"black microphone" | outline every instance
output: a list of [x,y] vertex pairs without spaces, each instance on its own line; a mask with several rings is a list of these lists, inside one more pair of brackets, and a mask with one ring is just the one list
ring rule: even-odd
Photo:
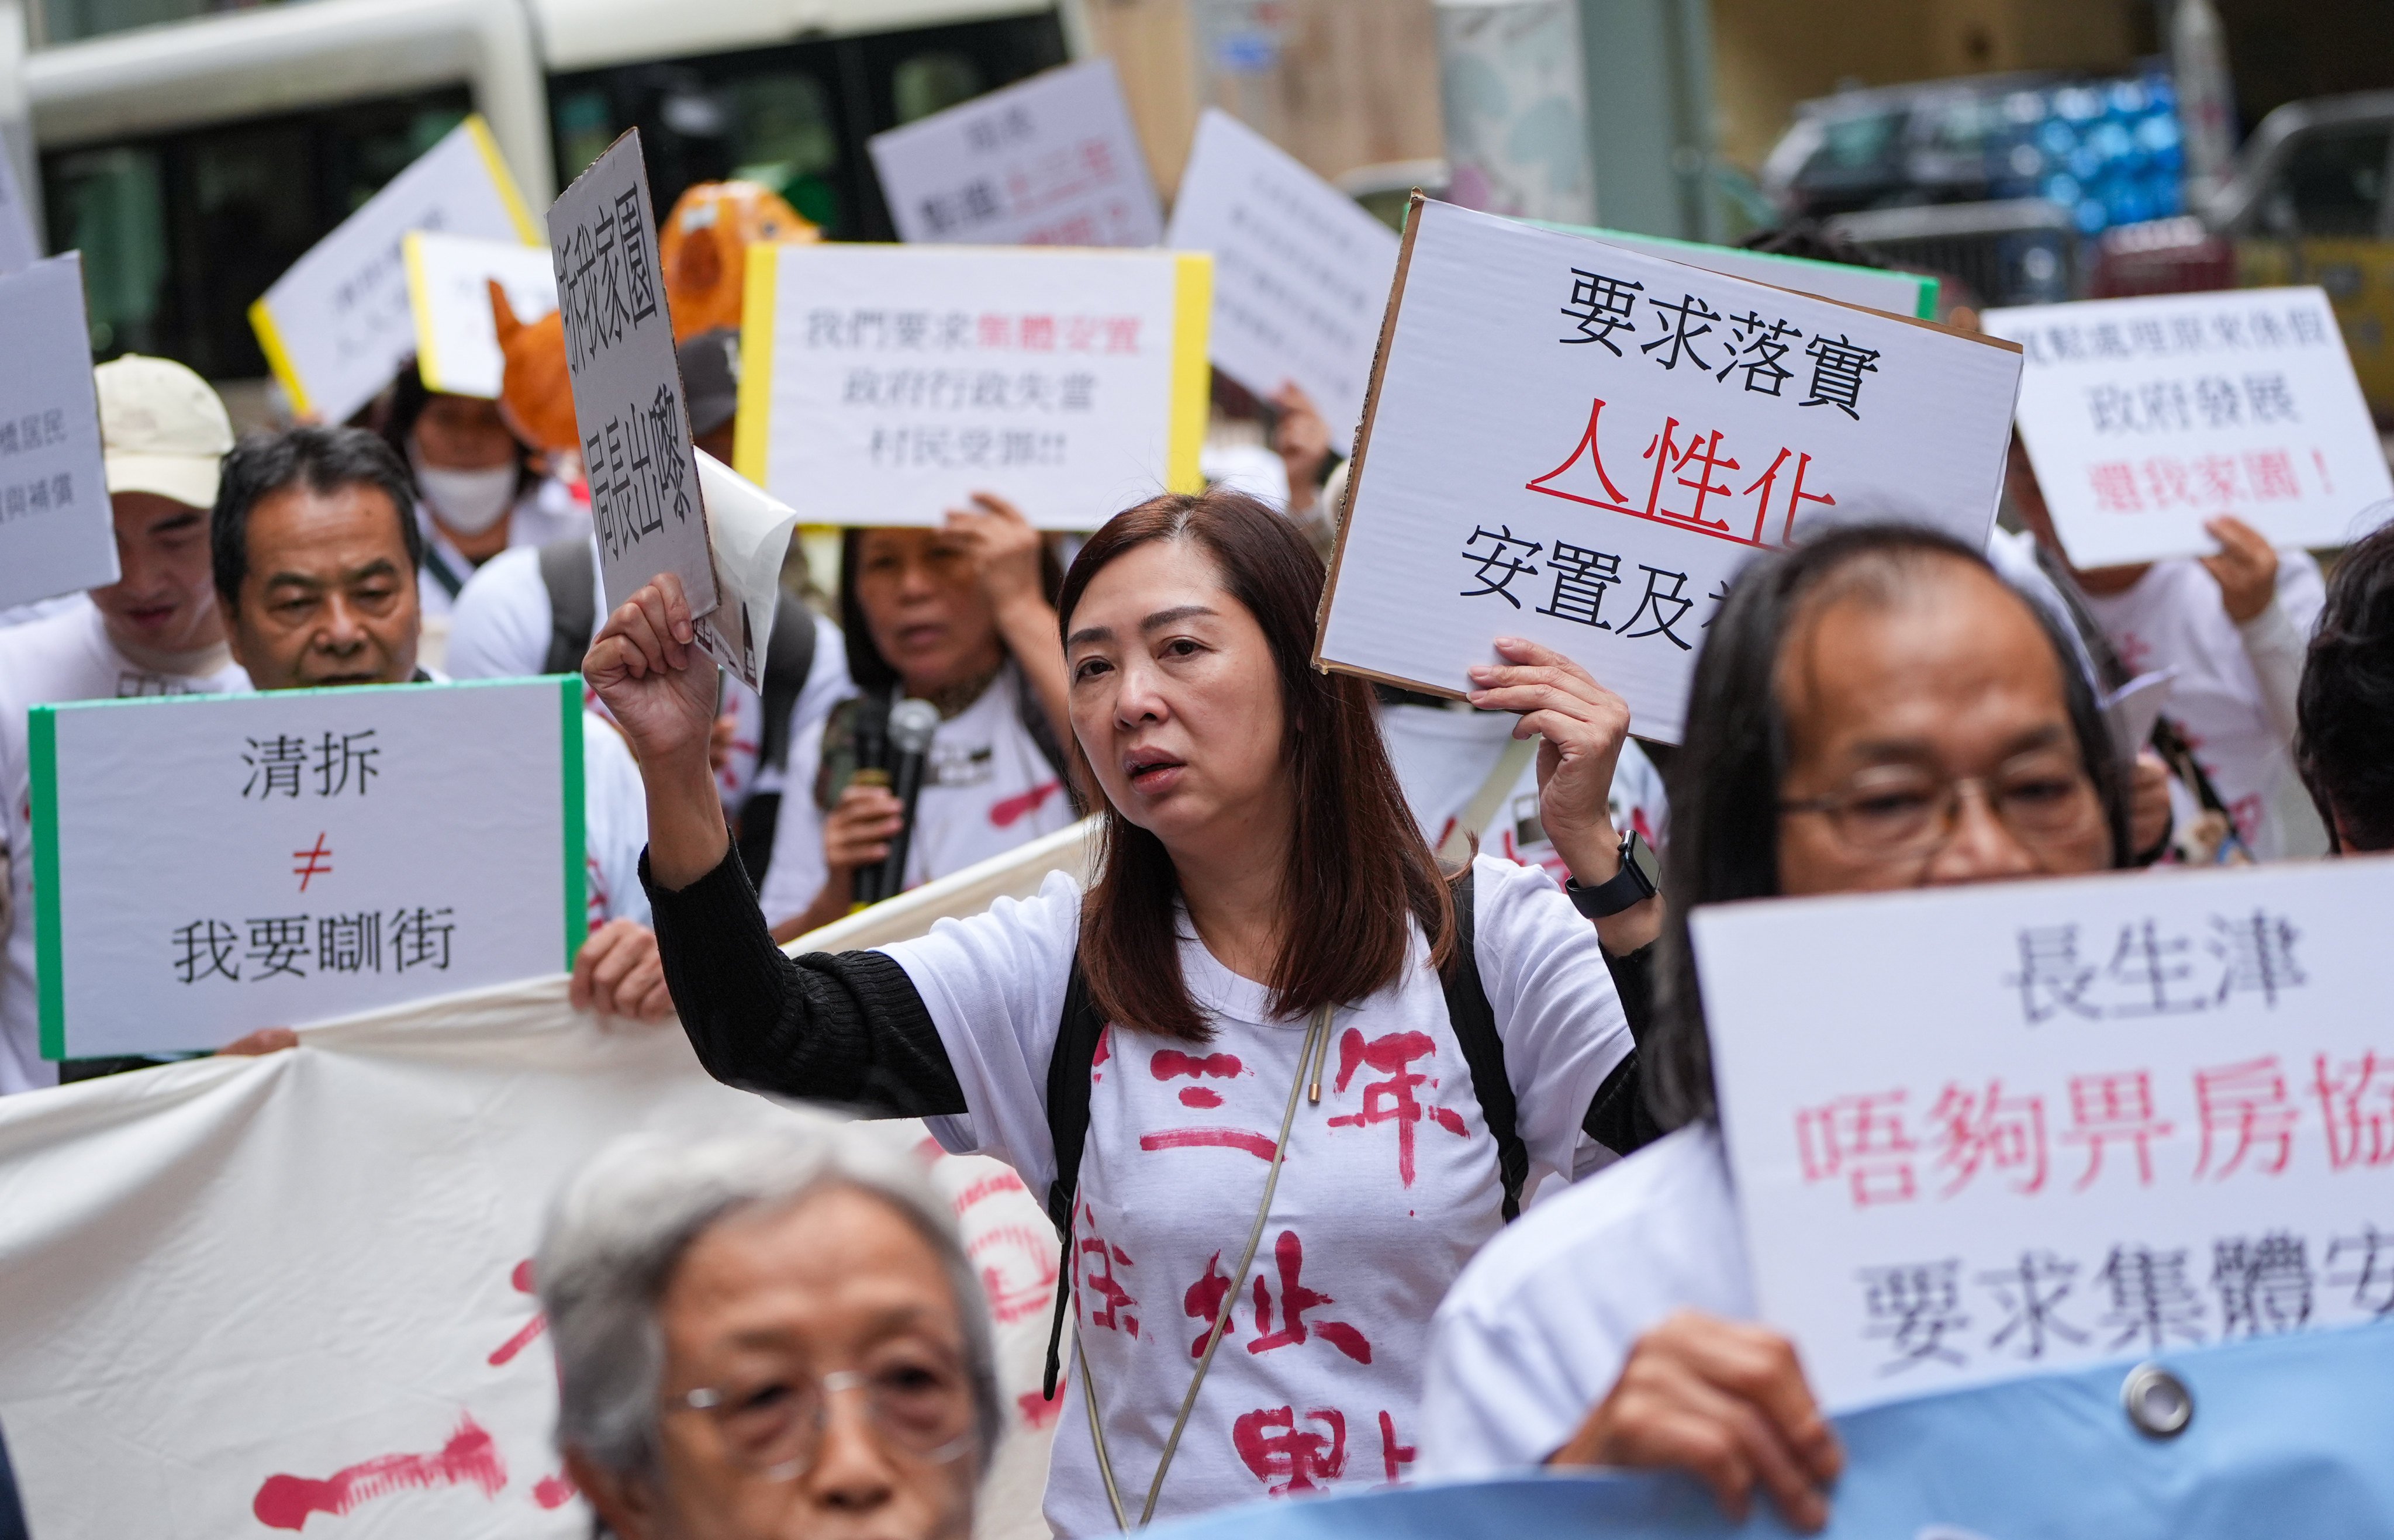
[[901,804],[903,823],[890,843],[888,852],[880,866],[858,873],[858,902],[872,904],[902,892],[904,875],[927,751],[940,720],[938,708],[927,701],[908,698],[890,707],[888,723],[891,788]]

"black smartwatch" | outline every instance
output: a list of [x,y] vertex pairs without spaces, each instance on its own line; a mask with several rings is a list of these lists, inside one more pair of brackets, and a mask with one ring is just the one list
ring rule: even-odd
[[1622,840],[1619,848],[1620,870],[1613,877],[1592,888],[1581,887],[1575,878],[1567,881],[1565,890],[1576,909],[1586,918],[1598,920],[1613,915],[1660,893],[1660,857],[1634,828]]

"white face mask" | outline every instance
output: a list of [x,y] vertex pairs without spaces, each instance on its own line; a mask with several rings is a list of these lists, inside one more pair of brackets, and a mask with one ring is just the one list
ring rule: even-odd
[[484,470],[446,469],[426,466],[419,455],[411,454],[412,467],[420,493],[442,525],[468,537],[487,531],[507,513],[514,503],[520,470],[513,463]]

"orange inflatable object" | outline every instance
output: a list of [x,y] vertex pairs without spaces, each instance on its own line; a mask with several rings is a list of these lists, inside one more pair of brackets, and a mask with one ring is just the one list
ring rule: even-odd
[[695,183],[682,194],[664,220],[659,251],[677,344],[701,332],[741,325],[744,283],[744,257],[749,245],[819,242],[822,231],[774,191],[751,181]]
[[555,312],[529,323],[518,321],[499,283],[488,283],[495,331],[505,362],[499,404],[512,429],[536,448],[552,453],[576,449],[579,440],[560,313]]

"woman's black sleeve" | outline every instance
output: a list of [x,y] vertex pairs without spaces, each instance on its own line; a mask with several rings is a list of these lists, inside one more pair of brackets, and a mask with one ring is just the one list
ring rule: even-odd
[[848,1105],[875,1116],[903,1117],[962,1114],[969,1110],[946,1051],[918,992],[899,964],[881,953],[813,954],[793,960],[773,942],[744,870],[733,852],[704,877],[677,892],[654,885],[644,850],[638,872],[650,897],[664,977],[685,1030],[704,1067],[717,1080],[745,1089]]
[[[1655,1119],[1643,1096],[1639,1052],[1634,1049],[1607,1077],[1592,1100],[1582,1127],[1598,1143],[1624,1156],[1666,1133]],[[1605,959],[1623,1007],[1634,1044],[1641,1043],[1652,1020],[1652,975],[1657,946],[1651,943],[1623,957],[1605,952]]]

